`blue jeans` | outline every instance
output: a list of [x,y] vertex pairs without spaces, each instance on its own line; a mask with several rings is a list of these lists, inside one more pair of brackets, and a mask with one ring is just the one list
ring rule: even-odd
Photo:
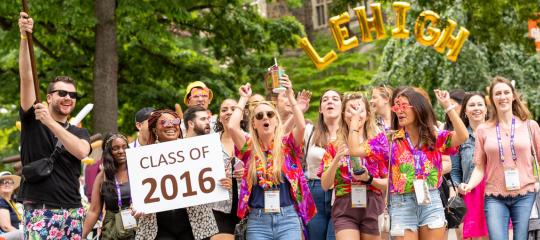
[[247,239],[262,240],[302,240],[302,232],[301,221],[293,205],[285,207],[282,207],[280,213],[264,213],[264,209],[256,208],[251,208],[248,216],[247,227]]
[[309,180],[308,184],[317,209],[317,213],[311,220],[308,224],[309,238],[311,240],[335,240],[335,234],[333,226],[331,219],[331,212],[332,208],[331,203],[332,195],[332,191],[328,191],[326,192],[322,189],[320,180]]
[[492,240],[501,240],[508,239],[508,229],[509,219],[512,219],[514,240],[528,239],[528,229],[529,219],[536,195],[533,191],[526,194],[514,197],[502,197],[486,196],[484,209],[488,228],[489,238]]

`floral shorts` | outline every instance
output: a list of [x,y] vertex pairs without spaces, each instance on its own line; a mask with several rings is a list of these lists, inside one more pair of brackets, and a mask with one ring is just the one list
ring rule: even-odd
[[24,230],[24,239],[37,240],[55,239],[68,240],[78,240],[82,239],[82,228],[84,220],[84,208],[71,208],[69,209],[33,209],[24,211],[24,221],[25,225]]

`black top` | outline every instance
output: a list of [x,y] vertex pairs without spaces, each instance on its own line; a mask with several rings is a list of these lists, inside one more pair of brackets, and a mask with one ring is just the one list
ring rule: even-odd
[[20,222],[17,215],[15,211],[5,199],[1,198],[0,199],[0,209],[6,209],[8,210],[10,214],[10,218],[11,224],[13,227],[18,229],[19,227]]
[[[81,197],[79,191],[79,179],[81,172],[81,162],[75,157],[64,149],[54,161],[54,168],[50,176],[45,180],[39,183],[27,183],[23,181],[21,185],[19,195],[19,200],[32,202],[38,204],[48,204],[46,205],[67,208],[76,208],[81,207]],[[49,157],[53,151],[58,140],[49,129],[38,120],[35,119],[35,110],[32,106],[28,111],[24,112],[21,108],[19,112],[21,123],[21,157],[22,165],[44,158]],[[86,129],[60,123],[58,123],[67,128],[68,131],[81,139],[83,139],[90,143],[90,136]]]
[[[108,211],[115,212],[115,213],[119,212],[118,203],[118,194],[114,182],[104,182],[101,189],[101,194],[102,200],[105,205],[105,209]],[[127,208],[131,204],[130,189],[129,182],[125,182],[127,183],[119,184],[121,194],[122,204],[122,208]]]

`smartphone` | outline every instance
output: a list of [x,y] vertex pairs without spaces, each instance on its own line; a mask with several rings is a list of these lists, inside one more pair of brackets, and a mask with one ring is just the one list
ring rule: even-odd
[[365,173],[365,168],[359,168],[361,169],[357,169],[352,172],[356,175],[361,175]]

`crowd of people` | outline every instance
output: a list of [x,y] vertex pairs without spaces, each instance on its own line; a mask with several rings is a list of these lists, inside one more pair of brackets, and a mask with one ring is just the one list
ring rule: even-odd
[[[135,114],[137,137],[131,144],[125,135],[118,133],[106,134],[102,146],[103,153],[91,180],[91,205],[88,211],[82,208],[78,180],[81,173],[81,160],[92,151],[87,130],[69,124],[68,119],[77,101],[76,83],[72,78],[62,76],[54,78],[48,86],[46,104],[36,102],[26,38],[22,37],[19,55],[20,78],[21,158],[24,167],[45,158],[54,158],[54,167],[50,175],[38,182],[26,177],[21,185],[18,198],[24,204],[24,213],[18,213],[10,196],[21,179],[8,173],[0,173],[0,228],[2,232],[19,231],[19,221],[26,239],[81,239],[97,233],[103,239],[236,239],[339,239],[446,239],[448,225],[445,210],[449,196],[458,194],[463,197],[467,210],[457,235],[464,239],[508,239],[508,229],[513,229],[513,239],[527,239],[529,218],[536,196],[534,168],[536,164],[535,150],[540,148],[540,130],[514,86],[504,77],[493,77],[486,96],[478,92],[434,90],[434,96],[445,114],[445,123],[438,121],[428,93],[421,88],[405,86],[394,88],[382,85],[374,87],[369,94],[355,92],[323,91],[319,100],[318,119],[312,123],[303,117],[310,104],[311,92],[304,90],[295,95],[292,83],[286,74],[279,79],[284,92],[254,94],[249,83],[238,88],[239,100],[226,99],[221,102],[218,113],[213,115],[208,108],[214,93],[202,82],[193,82],[187,86],[184,102],[188,107],[186,111],[145,107]],[[229,200],[149,214],[133,210],[130,190],[126,149],[208,134],[218,132],[222,146],[226,176],[217,183],[229,192]],[[19,22],[21,34],[32,31],[33,20],[22,13]],[[120,222],[126,212],[136,220],[138,226],[128,228]],[[457,192],[443,190],[449,181],[457,186]],[[101,218],[102,223],[95,232],[96,222]]]

